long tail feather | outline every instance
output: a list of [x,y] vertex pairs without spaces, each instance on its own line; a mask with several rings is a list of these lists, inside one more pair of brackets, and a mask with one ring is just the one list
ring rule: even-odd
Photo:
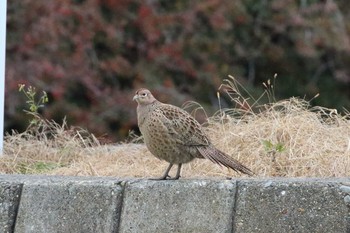
[[202,146],[204,147],[199,146],[197,148],[200,153],[203,157],[208,159],[215,163],[219,164],[232,169],[236,171],[236,172],[240,172],[248,175],[253,176],[254,174],[251,170],[242,164],[238,161],[232,158],[223,152],[217,149],[213,146]]

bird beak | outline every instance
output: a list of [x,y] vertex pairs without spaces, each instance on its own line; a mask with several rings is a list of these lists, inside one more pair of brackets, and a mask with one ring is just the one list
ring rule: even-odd
[[133,98],[133,102],[134,101],[140,97],[137,95],[136,94]]

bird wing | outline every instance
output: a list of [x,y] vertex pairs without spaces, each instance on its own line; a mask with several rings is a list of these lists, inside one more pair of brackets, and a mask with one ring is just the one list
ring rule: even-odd
[[189,113],[182,109],[172,105],[166,104],[161,104],[161,107],[156,109],[160,115],[162,115],[163,119],[163,123],[165,127],[166,127],[168,131],[177,141],[180,144],[188,146],[199,146],[210,145],[209,141],[207,137],[202,130],[201,126]]

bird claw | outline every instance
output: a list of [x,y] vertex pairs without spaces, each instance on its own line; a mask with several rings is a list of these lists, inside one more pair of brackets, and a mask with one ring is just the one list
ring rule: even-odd
[[164,176],[153,178],[148,179],[151,180],[176,180],[180,178],[180,176],[170,177],[172,176],[167,175],[165,176]]
[[170,177],[166,179],[169,180],[177,180],[181,177],[179,176],[177,176],[173,177],[167,176]]

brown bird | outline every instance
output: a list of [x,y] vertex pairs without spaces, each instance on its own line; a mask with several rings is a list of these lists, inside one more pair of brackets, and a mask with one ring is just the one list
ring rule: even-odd
[[[178,179],[180,176],[182,164],[187,163],[196,158],[206,158],[217,164],[225,166],[239,172],[250,175],[254,174],[251,170],[236,160],[214,147],[202,129],[201,125],[188,113],[184,110],[178,107],[172,105],[159,102],[152,94],[149,90],[142,88],[138,90],[132,100],[136,100],[138,104],[137,109],[138,126],[144,138],[144,142],[151,153],[158,158],[166,161],[170,163],[164,174],[158,179],[162,180],[167,179]],[[168,174],[174,164],[179,165],[175,177],[171,178]]]

